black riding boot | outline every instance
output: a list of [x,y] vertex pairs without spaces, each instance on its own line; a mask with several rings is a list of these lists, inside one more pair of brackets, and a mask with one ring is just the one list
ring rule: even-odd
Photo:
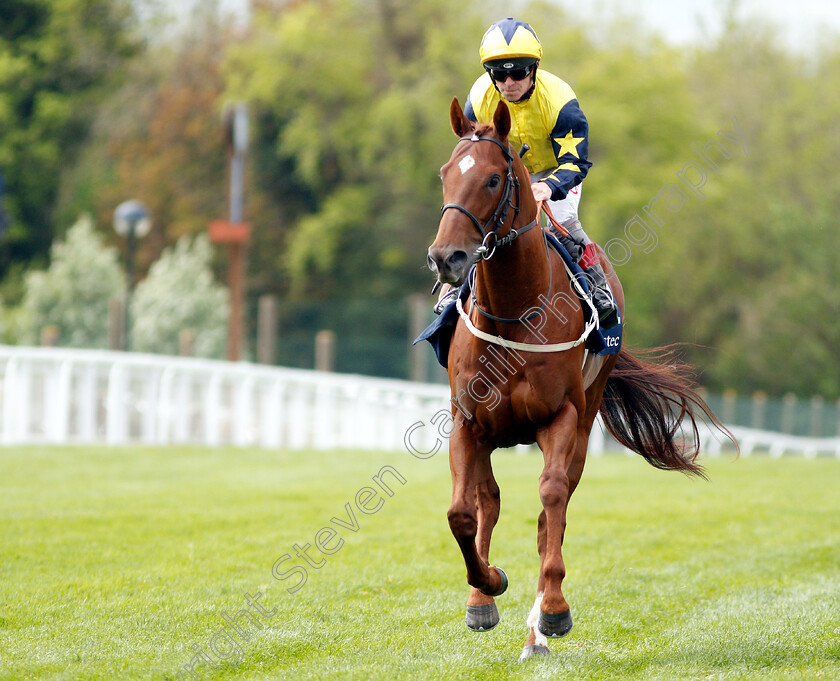
[[603,269],[600,264],[596,264],[584,269],[593,292],[592,297],[593,303],[599,315],[600,325],[601,329],[608,329],[615,325],[618,321],[618,312],[615,300],[611,292]]
[[569,236],[559,235],[556,231],[552,230],[570,254],[574,262],[580,265],[587,277],[592,293],[592,300],[598,314],[601,328],[610,328],[618,322],[618,310],[603,269],[600,263],[600,258],[594,243],[588,237],[582,228],[580,221],[576,219],[569,219],[561,224],[569,231]]

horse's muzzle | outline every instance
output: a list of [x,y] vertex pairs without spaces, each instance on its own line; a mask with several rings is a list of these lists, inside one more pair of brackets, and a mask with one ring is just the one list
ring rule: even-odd
[[437,275],[438,280],[443,283],[458,284],[462,283],[467,273],[470,263],[470,257],[466,251],[450,246],[438,246],[432,245],[428,252],[427,263],[430,270]]

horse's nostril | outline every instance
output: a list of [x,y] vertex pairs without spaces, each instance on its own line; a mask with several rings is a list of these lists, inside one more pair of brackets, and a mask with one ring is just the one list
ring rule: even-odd
[[447,260],[447,264],[454,269],[458,269],[464,266],[468,259],[468,254],[464,251],[460,250],[456,250],[451,254]]
[[433,259],[431,255],[427,255],[427,265],[429,269],[433,272],[437,272],[438,268],[437,264],[434,258]]

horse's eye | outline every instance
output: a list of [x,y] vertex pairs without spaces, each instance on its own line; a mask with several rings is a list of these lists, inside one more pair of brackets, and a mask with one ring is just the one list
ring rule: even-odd
[[498,174],[493,174],[489,179],[487,184],[488,188],[492,190],[496,189],[500,185],[501,179]]

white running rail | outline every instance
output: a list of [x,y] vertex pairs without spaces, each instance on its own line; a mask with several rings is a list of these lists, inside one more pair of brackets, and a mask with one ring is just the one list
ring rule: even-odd
[[[42,444],[163,445],[174,444],[301,449],[350,449],[429,452],[438,444],[446,448],[439,412],[450,410],[448,386],[248,364],[119,352],[0,345],[0,441],[3,445]],[[840,438],[815,439],[733,427],[744,455],[766,450],[772,456],[794,453],[816,456],[826,454],[840,457]],[[590,439],[590,455],[617,449],[598,424]],[[725,444],[713,430],[701,430],[705,454],[718,455]]]
[[[427,420],[448,404],[448,390],[445,386],[257,365],[130,353],[0,345],[0,442],[5,445],[48,443],[56,444],[155,445],[172,444],[219,445],[330,449],[341,448],[396,450],[404,448],[403,435],[414,422]],[[429,427],[414,432],[412,441],[418,449],[431,447],[436,442]]]

